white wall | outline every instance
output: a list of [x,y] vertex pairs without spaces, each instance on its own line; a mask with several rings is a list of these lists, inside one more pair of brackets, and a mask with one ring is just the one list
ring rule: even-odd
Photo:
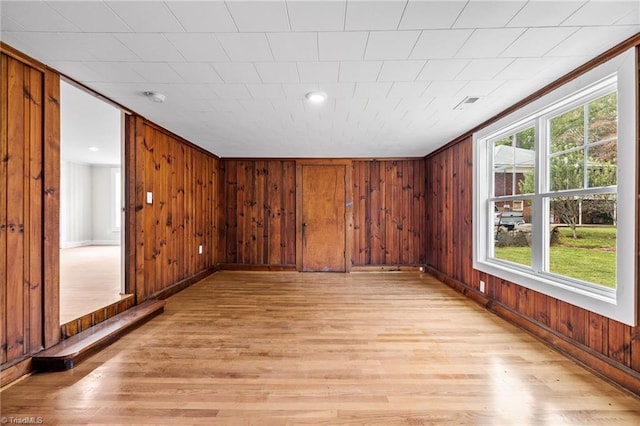
[[114,167],[106,167],[93,165],[91,169],[92,175],[92,192],[93,226],[92,230],[94,243],[99,244],[120,244],[120,232],[114,230],[113,214],[115,207],[114,195],[111,178],[112,180],[111,172]]
[[120,244],[120,232],[114,230],[111,215],[115,208],[115,203],[111,185],[111,171],[112,167],[82,164],[62,160],[61,165],[60,225],[60,248],[67,248],[95,244]]

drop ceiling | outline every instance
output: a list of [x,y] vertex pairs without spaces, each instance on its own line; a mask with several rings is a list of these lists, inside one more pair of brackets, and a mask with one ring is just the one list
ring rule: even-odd
[[[0,3],[2,41],[213,153],[223,157],[395,157],[424,156],[545,85],[640,31],[640,1],[279,1],[4,1]],[[329,96],[323,105],[313,105],[305,99],[306,92],[319,89]],[[157,91],[167,96],[164,103],[152,103],[142,95],[146,91]],[[467,97],[478,97],[478,101],[461,111],[453,108]]]

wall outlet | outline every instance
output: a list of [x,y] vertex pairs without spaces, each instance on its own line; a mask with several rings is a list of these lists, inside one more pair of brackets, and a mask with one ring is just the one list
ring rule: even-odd
[[146,195],[146,203],[148,204],[152,204],[153,202],[153,196],[152,192],[147,192]]
[[479,291],[483,293],[485,293],[485,282],[482,280],[480,280],[479,285]]
[[198,252],[199,254],[203,254],[203,245],[199,245]]

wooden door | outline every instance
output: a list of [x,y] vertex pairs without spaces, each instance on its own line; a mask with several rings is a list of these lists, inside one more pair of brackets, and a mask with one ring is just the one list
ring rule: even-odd
[[303,165],[302,170],[302,271],[322,271],[345,272],[346,266],[345,251],[346,247],[345,236],[345,177],[346,169],[344,165]]

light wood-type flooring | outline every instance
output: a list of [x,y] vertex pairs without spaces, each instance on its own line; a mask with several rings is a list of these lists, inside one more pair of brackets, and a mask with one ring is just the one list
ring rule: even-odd
[[640,400],[616,388],[427,275],[414,272],[333,274],[329,273],[219,272],[168,299],[165,312],[68,372],[32,375],[2,392],[2,416],[40,416],[46,424],[135,424],[274,425],[286,424],[357,425],[429,424],[562,425],[640,425]]
[[64,324],[122,299],[121,290],[121,247],[113,245],[94,245],[60,250],[60,323]]

